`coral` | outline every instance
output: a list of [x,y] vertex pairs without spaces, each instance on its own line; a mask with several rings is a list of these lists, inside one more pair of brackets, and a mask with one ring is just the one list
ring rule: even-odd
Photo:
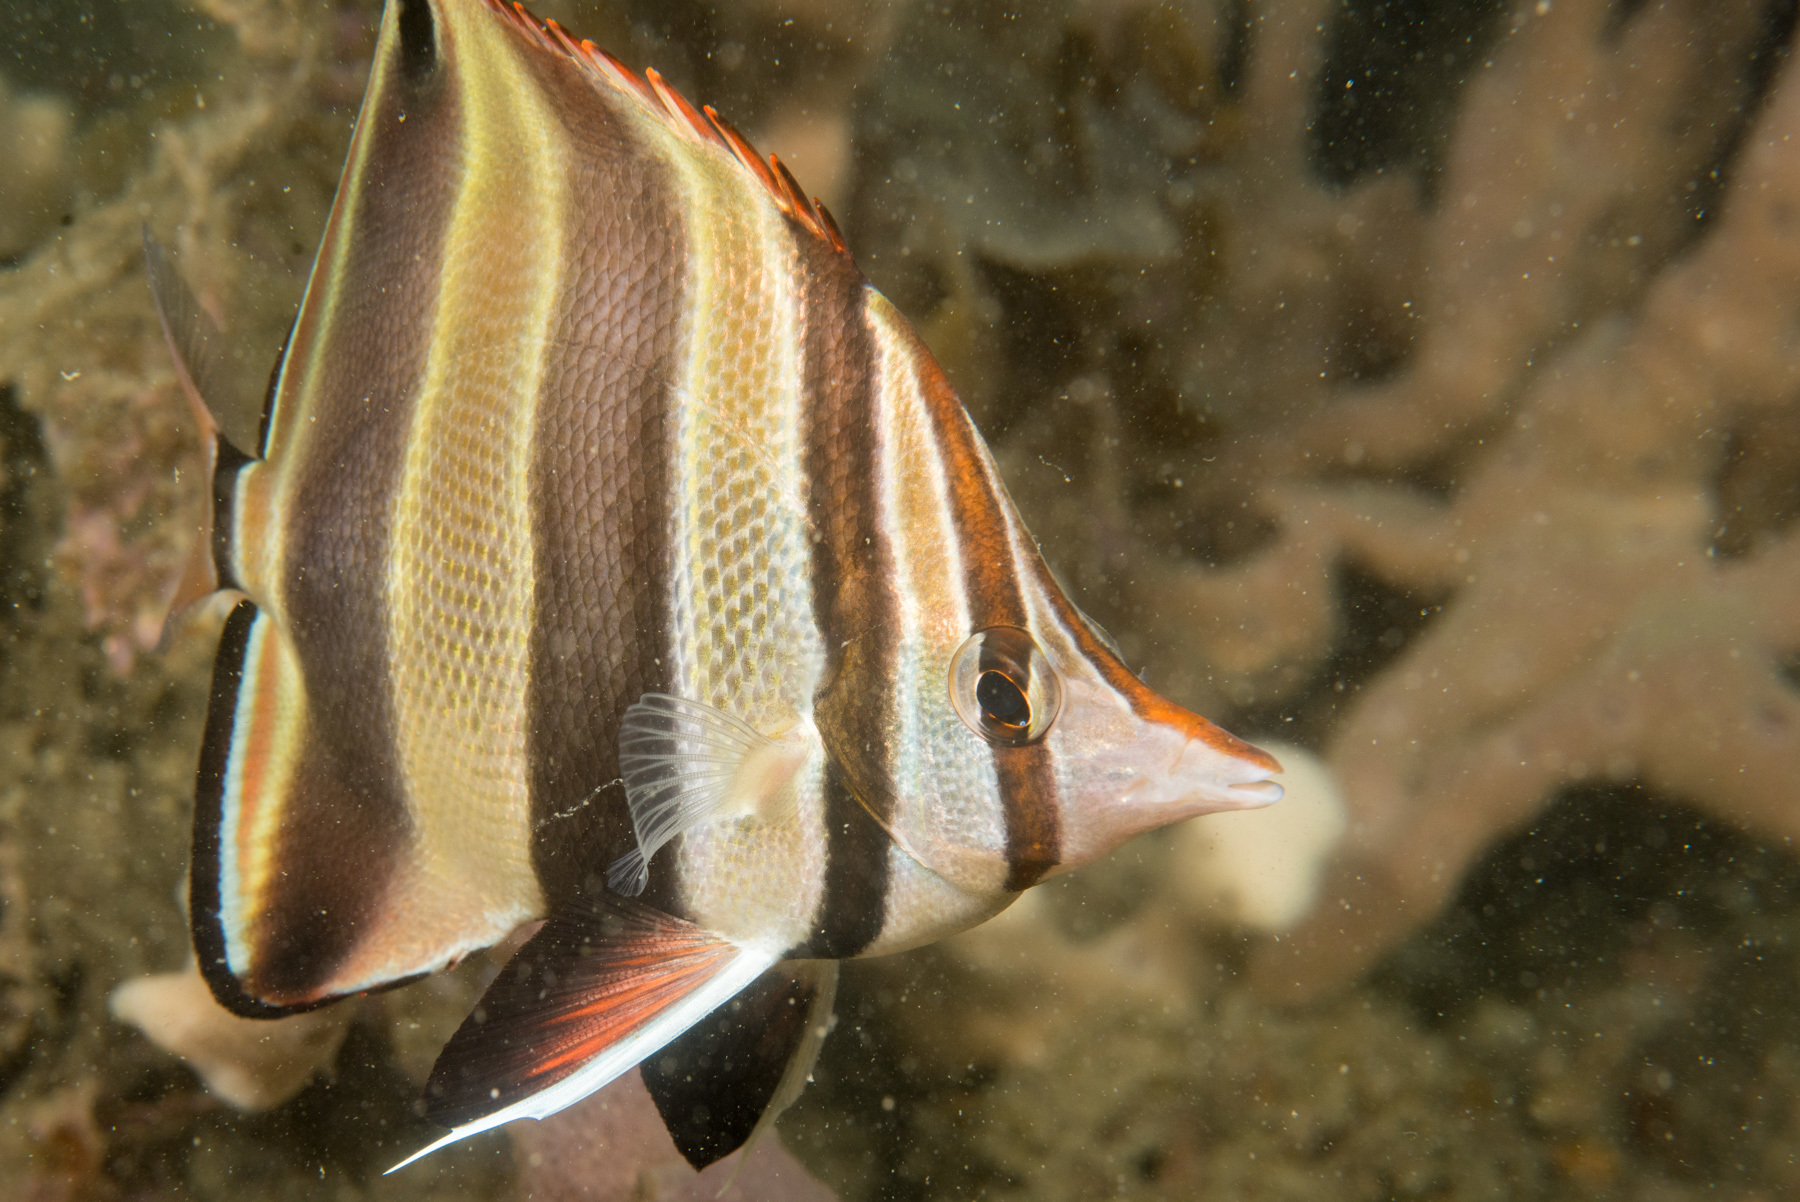
[[1149,848],[1148,887],[1128,910],[1094,926],[1088,911],[1138,869],[1122,857],[1030,894],[987,926],[916,955],[857,964],[846,971],[837,1034],[787,1131],[791,1146],[816,1163],[826,1149],[844,1195],[1060,1199],[1226,1197],[1243,1200],[1444,1198],[1489,1199],[1777,1197],[1794,1188],[1800,1139],[1800,1017],[1783,1003],[1795,966],[1788,933],[1800,910],[1800,873],[1792,859],[1641,791],[1594,788],[1553,808],[1539,831],[1501,843],[1469,873],[1475,921],[1442,925],[1410,943],[1397,973],[1297,1012],[1269,1008],[1238,978],[1244,947],[1183,909],[1172,862]]
[[[28,927],[27,891],[21,864],[22,852],[15,842],[0,842],[0,1082],[16,1073],[29,1051],[30,1043],[38,1028],[37,1019],[48,1001],[39,951]],[[19,804],[16,797],[0,798],[0,813]]]
[[[1454,1097],[1481,1092],[1479,1068],[1444,1057],[1440,1037],[1416,1030],[1391,1003],[1333,1014],[1334,1024],[1299,1024],[1267,1016],[1246,994],[1230,992],[1214,951],[1153,898],[1125,922],[1095,937],[1075,938],[1059,925],[1052,903],[1031,893],[990,925],[905,961],[875,962],[854,976],[843,1017],[862,1045],[836,1049],[795,1123],[797,1146],[839,1131],[828,1115],[860,1114],[862,1155],[845,1157],[847,1192],[875,1196],[1065,1199],[1192,1197],[1266,1198],[1427,1196],[1456,1180],[1475,1197],[1509,1179],[1521,1198],[1544,1172],[1543,1158],[1517,1130],[1493,1130],[1477,1116],[1442,1123],[1433,1116],[1455,1114]],[[1483,1133],[1488,1163],[1455,1163],[1464,1127]]]
[[[1323,750],[1348,805],[1349,832],[1297,937],[1264,945],[1257,978],[1284,997],[1347,981],[1439,910],[1479,853],[1582,781],[1637,781],[1777,841],[1800,831],[1789,785],[1800,765],[1800,700],[1790,668],[1800,644],[1793,514],[1800,396],[1795,357],[1800,84],[1778,53],[1792,14],[1762,3],[1521,4],[1495,25],[1459,93],[1443,78],[1436,171],[1375,170],[1329,185],[1310,156],[1307,130],[1341,109],[1377,122],[1383,76],[1346,58],[1320,5],[1255,4],[1234,79],[1220,79],[1222,26],[1193,16],[1147,40],[1159,6],[1056,6],[1029,27],[976,0],[951,7],[953,30],[919,14],[896,42],[941,53],[941,87],[877,81],[857,129],[871,156],[851,228],[875,278],[929,312],[922,323],[993,437],[1000,465],[1053,563],[1163,690],[1229,724],[1274,726]],[[1001,46],[1005,83],[967,43],[971,29]],[[1046,193],[1068,201],[1042,217],[1032,207]]]
[[[1446,501],[1424,504],[1391,488],[1319,488],[1287,497],[1378,574],[1420,591],[1451,594],[1440,616],[1364,693],[1331,737],[1331,758],[1355,814],[1348,852],[1326,889],[1336,904],[1291,944],[1300,961],[1267,965],[1270,980],[1333,980],[1356,970],[1443,903],[1473,858],[1499,834],[1521,827],[1561,788],[1586,780],[1642,781],[1779,841],[1800,833],[1791,785],[1800,769],[1800,697],[1782,667],[1800,648],[1800,538],[1771,531],[1740,557],[1719,556],[1714,542],[1722,517],[1716,482],[1725,464],[1723,432],[1795,406],[1800,372],[1791,332],[1800,320],[1800,151],[1800,76],[1787,73],[1775,87],[1742,149],[1710,230],[1647,289],[1633,315],[1599,319],[1552,351],[1500,410],[1492,365],[1526,359],[1543,332],[1526,319],[1507,320],[1509,348],[1485,351],[1472,380],[1450,383],[1425,345],[1414,375],[1303,426],[1296,441],[1322,455],[1330,447],[1391,465],[1441,451],[1479,425],[1483,444]],[[1573,29],[1548,20],[1522,52],[1594,36],[1598,18],[1559,5]],[[1676,42],[1657,14],[1632,31],[1634,54]],[[1557,246],[1513,235],[1513,264],[1529,267]],[[1517,304],[1536,321],[1563,317],[1556,304]],[[1656,159],[1629,145],[1631,162]]]
[[1227,812],[1178,824],[1168,835],[1172,855],[1165,870],[1171,891],[1198,917],[1275,934],[1290,931],[1315,906],[1322,868],[1342,839],[1346,822],[1341,792],[1333,775],[1318,757],[1298,746],[1266,741],[1261,745],[1282,763],[1285,794],[1278,805],[1252,810]]
[[65,1088],[40,1101],[26,1120],[26,1137],[33,1150],[31,1171],[14,1185],[21,1189],[23,1202],[72,1202],[104,1195],[104,1141],[94,1115],[95,1089],[91,1082]]
[[72,177],[70,116],[67,105],[48,95],[17,92],[0,76],[0,160],[8,164],[6,180],[0,187],[0,259],[10,259],[36,242],[55,223],[66,200]]
[[277,1020],[252,1020],[234,1016],[217,1004],[193,962],[178,971],[135,978],[113,990],[109,1007],[115,1018],[136,1026],[159,1047],[186,1060],[212,1093],[240,1111],[260,1111],[275,1108],[297,1095],[316,1075],[330,1070],[356,1010],[351,1003]]
[[[841,1197],[1574,1197],[1780,1196],[1800,1187],[1800,1035],[1789,1004],[1800,882],[1779,847],[1794,831],[1800,414],[1793,365],[1800,171],[1790,7],[1753,0],[1388,6],[1388,62],[1357,59],[1353,29],[1379,6],[1290,0],[682,5],[553,0],[543,11],[668,74],[796,161],[813,191],[841,190],[852,247],[943,353],[1055,567],[1160,687],[1230,725],[1320,752],[1350,822],[1323,881],[1257,819],[1327,826],[1295,805],[1243,819],[1243,839],[1290,874],[1273,890],[1224,821],[1201,820],[1046,887],[951,947],[847,969],[839,1027],[782,1137]],[[210,647],[203,622],[164,656],[142,656],[190,536],[194,448],[140,275],[139,224],[158,232],[243,356],[225,425],[243,442],[329,203],[357,97],[375,4],[194,0],[200,69],[102,102],[76,86],[60,133],[37,92],[10,93],[38,121],[61,225],[29,214],[0,279],[0,634],[0,1177],[34,1197],[555,1197],[716,1189],[681,1170],[637,1095],[469,1142],[390,1179],[375,1176],[426,1135],[408,1108],[431,1057],[479,992],[482,961],[367,1002],[325,1079],[265,1115],[234,1114],[105,1007],[116,985],[181,964],[187,941],[177,903]],[[1246,980],[1314,1003],[1271,1011]],[[1310,887],[1321,904],[1291,932]]]
[[[180,418],[180,395],[142,277],[141,232],[146,225],[172,238],[203,300],[223,313],[222,296],[236,294],[227,333],[246,360],[237,372],[248,379],[265,373],[290,311],[306,246],[289,249],[295,220],[317,226],[336,172],[309,164],[307,142],[319,136],[323,114],[312,98],[325,79],[316,35],[285,0],[216,4],[215,19],[239,30],[242,53],[219,77],[237,81],[247,94],[144,129],[150,162],[114,198],[91,202],[67,236],[36,249],[0,280],[0,379],[12,385],[26,411],[42,416],[51,463],[71,491],[56,557],[81,594],[87,627],[103,636],[111,663],[120,673],[157,640],[201,500],[191,486],[199,461],[196,435]],[[272,203],[254,179],[260,168],[307,186]],[[253,414],[223,414],[227,430],[255,429]],[[266,253],[247,269],[232,245]]]

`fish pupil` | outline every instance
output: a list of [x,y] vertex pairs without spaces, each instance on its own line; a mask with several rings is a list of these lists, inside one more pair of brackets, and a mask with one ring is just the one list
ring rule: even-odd
[[984,717],[999,725],[1014,730],[1029,726],[1030,706],[1024,694],[1008,676],[998,670],[988,670],[979,676],[976,686],[976,697]]

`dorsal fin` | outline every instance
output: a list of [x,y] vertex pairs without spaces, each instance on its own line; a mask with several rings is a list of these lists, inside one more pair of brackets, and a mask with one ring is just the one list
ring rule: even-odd
[[207,314],[146,223],[141,228],[142,251],[155,311],[189,410],[202,440],[210,440],[219,434],[220,427],[210,405],[219,383],[222,336],[214,320]]
[[604,86],[640,104],[646,113],[689,142],[722,150],[763,187],[779,209],[838,253],[850,254],[835,220],[816,197],[809,198],[789,171],[773,154],[765,162],[751,143],[709,106],[697,109],[652,67],[640,75],[590,41],[576,41],[556,20],[539,20],[520,3],[503,0],[484,0],[488,7],[544,50],[563,55],[580,65],[597,86]]

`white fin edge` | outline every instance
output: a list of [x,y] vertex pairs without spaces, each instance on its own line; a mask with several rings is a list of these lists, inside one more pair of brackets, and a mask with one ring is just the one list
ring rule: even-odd
[[700,987],[635,1031],[605,1049],[574,1072],[541,1091],[482,1118],[466,1123],[383,1172],[387,1176],[438,1150],[469,1137],[520,1119],[542,1120],[590,1096],[629,1071],[747,987],[781,959],[778,953],[742,946],[733,960]]
[[779,740],[769,738],[736,716],[708,704],[661,693],[646,693],[627,709],[619,731],[620,771],[638,846],[615,861],[606,871],[609,888],[624,896],[640,896],[648,882],[649,862],[660,848],[681,833],[722,817],[755,814],[773,817],[818,740],[809,723],[801,723]]

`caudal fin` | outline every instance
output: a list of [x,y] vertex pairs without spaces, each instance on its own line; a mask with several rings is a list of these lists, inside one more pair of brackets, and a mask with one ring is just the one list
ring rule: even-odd
[[509,963],[441,1053],[426,1088],[426,1116],[453,1129],[447,1135],[394,1167],[390,1173],[448,1144],[520,1118],[543,1119],[592,1094],[663,1047],[751,984],[778,960],[776,952],[736,945],[695,925],[625,899],[602,897],[551,918]]

